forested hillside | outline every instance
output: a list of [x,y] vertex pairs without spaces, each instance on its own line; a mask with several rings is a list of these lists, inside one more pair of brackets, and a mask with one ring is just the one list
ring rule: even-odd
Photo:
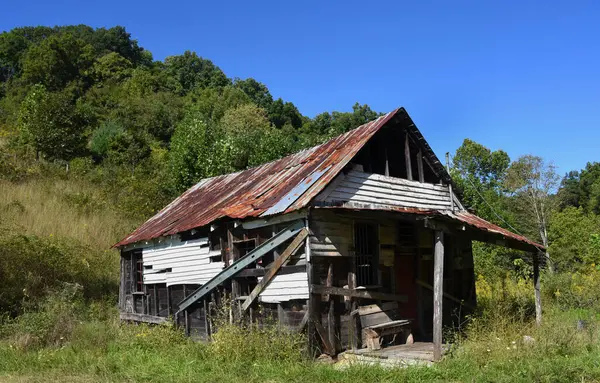
[[[0,127],[11,151],[23,160],[40,160],[95,173],[109,188],[117,203],[124,204],[129,212],[143,219],[201,178],[239,170],[268,161],[316,144],[375,118],[379,115],[366,105],[354,104],[352,112],[325,112],[312,119],[302,115],[293,103],[273,98],[266,85],[254,79],[229,78],[218,66],[190,51],[155,62],[151,53],[140,46],[123,27],[93,29],[86,25],[58,27],[33,27],[17,28],[0,35]],[[126,191],[128,202],[119,197]],[[3,156],[4,169],[10,159]]]
[[[212,361],[238,351],[232,347],[213,354],[195,349],[172,330],[124,329],[114,324],[119,268],[117,253],[109,247],[199,179],[248,168],[320,143],[378,117],[380,113],[357,103],[343,112],[324,112],[312,118],[303,115],[292,102],[274,98],[261,80],[231,78],[207,58],[190,50],[158,62],[123,27],[97,28],[79,25],[55,27],[20,27],[0,34],[0,370],[21,371],[21,359],[45,369],[43,358],[25,352],[68,345],[103,356],[108,349],[120,358],[123,352],[156,352],[173,346],[172,359],[152,361],[153,365],[174,363],[188,368],[185,359],[176,359],[179,351]],[[558,175],[551,158],[541,158],[532,153],[511,159],[504,150],[493,151],[467,138],[451,157],[451,172],[465,207],[486,219],[548,246],[542,281],[544,307],[554,325],[565,326],[561,334],[543,328],[537,336],[545,340],[520,356],[546,355],[549,364],[529,365],[522,377],[537,379],[542,368],[560,376],[562,363],[571,363],[570,377],[582,377],[600,353],[595,314],[600,307],[600,163],[593,157],[584,169]],[[474,244],[479,312],[473,321],[465,325],[472,338],[448,369],[420,371],[438,380],[464,380],[474,375],[488,377],[486,367],[495,363],[497,376],[523,366],[519,357],[494,340],[528,331],[533,307],[531,260],[523,253],[489,245]],[[131,378],[114,359],[94,368],[84,352],[77,357],[82,369],[94,376]],[[574,319],[590,320],[590,333],[584,339],[568,324]],[[51,355],[53,362],[70,372],[69,357]],[[303,365],[291,373],[312,373],[341,381],[333,372],[306,372]],[[281,358],[296,363],[294,351],[281,345],[290,354]],[[379,371],[374,380],[391,380],[390,376]],[[226,371],[239,379],[246,371]],[[462,327],[456,334],[458,344],[465,332]],[[107,349],[95,350],[97,341]],[[124,343],[109,343],[118,336]]]

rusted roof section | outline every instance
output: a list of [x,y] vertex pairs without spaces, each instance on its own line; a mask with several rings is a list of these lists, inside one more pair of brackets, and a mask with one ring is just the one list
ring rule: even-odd
[[455,221],[465,224],[476,230],[495,234],[541,250],[545,250],[544,246],[533,241],[524,236],[512,232],[494,224],[465,210],[461,211],[439,210],[413,208],[387,205],[369,204],[360,204],[347,202],[339,205],[323,206],[317,206],[321,209],[338,209],[362,211],[372,211],[376,210],[381,211],[390,211],[390,212],[430,217],[438,217]]
[[116,247],[178,233],[209,224],[218,219],[226,217],[237,219],[289,212],[303,208],[337,175],[376,132],[399,113],[406,115],[404,109],[400,108],[344,134],[334,138],[323,144],[263,165],[243,171],[201,180],[198,184],[189,189],[132,233],[114,246]]
[[489,222],[484,219],[466,211],[460,211],[456,212],[444,213],[451,218],[462,222],[477,229],[495,234],[498,234],[511,239],[533,246],[541,250],[545,250],[544,246],[533,241],[524,236],[512,232],[508,230]]

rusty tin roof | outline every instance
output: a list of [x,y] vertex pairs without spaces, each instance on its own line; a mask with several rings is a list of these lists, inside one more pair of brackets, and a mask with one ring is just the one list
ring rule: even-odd
[[304,207],[340,172],[371,137],[392,118],[401,112],[406,114],[403,108],[399,108],[375,120],[330,140],[325,143],[275,161],[242,171],[201,180],[199,183],[189,189],[128,236],[114,245],[116,247],[178,233],[206,225],[220,218],[228,217],[234,219],[263,216],[290,212]]
[[[450,177],[404,109],[399,108],[357,128],[334,138],[322,144],[272,162],[239,172],[203,179],[181,195],[125,238],[113,246],[117,247],[179,233],[207,225],[221,218],[240,219],[252,217],[261,217],[290,212],[303,208],[334,179],[376,132],[393,120],[397,122],[404,121],[404,125],[417,140],[434,171],[447,182],[452,182]],[[455,212],[427,211],[416,209],[397,207],[397,211],[411,214],[434,215],[444,215],[449,218],[461,221],[480,230],[496,233],[539,248],[544,247],[522,236],[510,232],[467,212]]]

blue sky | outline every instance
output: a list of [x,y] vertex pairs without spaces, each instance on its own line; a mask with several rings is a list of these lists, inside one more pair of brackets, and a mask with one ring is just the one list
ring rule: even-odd
[[584,167],[587,161],[600,161],[600,3],[591,1],[499,1],[494,5],[487,1],[388,1],[313,1],[223,1],[219,2],[107,1],[100,2],[31,0],[6,2],[2,7],[1,30],[27,25],[87,24],[96,27],[122,25],[158,60],[190,49],[213,61],[231,77],[253,77],[267,85],[274,96],[293,102],[303,114],[313,116],[323,111],[349,110],[354,102],[367,103],[375,110],[386,112],[400,105],[405,107],[441,159],[447,151],[452,152],[468,137],[493,149],[505,149],[512,158],[529,153],[539,155],[555,162],[561,173]]

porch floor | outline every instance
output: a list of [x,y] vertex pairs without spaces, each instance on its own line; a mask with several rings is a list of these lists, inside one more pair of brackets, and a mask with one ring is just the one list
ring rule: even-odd
[[[379,364],[383,366],[395,367],[399,367],[418,364],[423,365],[431,365],[433,362],[433,343],[429,342],[416,342],[413,344],[405,344],[386,347],[379,350],[370,350],[366,349],[350,350],[342,353],[338,355],[338,362],[342,365],[352,363]],[[443,349],[447,349],[447,345],[443,345]]]

